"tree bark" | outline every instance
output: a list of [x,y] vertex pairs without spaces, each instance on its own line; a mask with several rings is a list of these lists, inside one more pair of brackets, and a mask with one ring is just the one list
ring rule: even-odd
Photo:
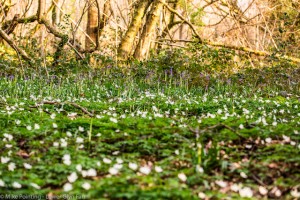
[[60,23],[61,15],[61,0],[53,0],[54,7],[52,13],[52,24],[56,26]]
[[[103,11],[101,17],[99,19],[99,23],[98,21],[99,25],[98,25],[99,27],[99,35],[100,37],[101,33],[106,25],[107,21],[109,17],[109,12],[111,8],[110,0],[106,0],[104,4]],[[100,16],[100,12],[98,15]]]
[[86,44],[85,46],[86,50],[89,50],[93,48],[93,44],[95,44],[97,43],[98,31],[98,4],[96,1],[98,0],[89,0],[88,14],[88,19],[87,24],[86,31],[89,37],[86,37]]
[[161,0],[154,0],[150,12],[147,16],[146,22],[143,29],[141,37],[135,50],[134,57],[139,60],[144,59],[149,51],[151,43],[151,38],[152,40],[154,33],[155,35],[155,29],[159,21],[159,17],[164,4],[164,0],[160,1]]
[[118,52],[119,56],[123,58],[123,59],[127,59],[131,56],[132,48],[134,45],[135,38],[138,33],[138,32],[141,27],[143,20],[144,15],[146,11],[149,6],[149,0],[140,0],[137,5],[138,5],[135,11],[133,18],[127,31],[122,39],[120,45],[119,43]]
[[10,46],[18,53],[16,54],[19,54],[22,58],[30,63],[32,63],[32,61],[30,57],[28,56],[26,52],[17,46],[14,42],[9,36],[9,35],[6,34],[5,31],[3,31],[0,27],[0,37],[4,39],[9,45]]
[[38,0],[38,4],[37,15],[38,22],[39,20],[39,23],[44,15],[46,3],[45,0]]

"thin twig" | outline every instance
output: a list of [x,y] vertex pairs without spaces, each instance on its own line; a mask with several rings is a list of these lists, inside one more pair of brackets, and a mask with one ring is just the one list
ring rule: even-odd
[[212,126],[206,127],[201,130],[200,131],[198,126],[196,129],[194,129],[190,127],[189,128],[190,131],[198,135],[201,134],[203,134],[209,130],[224,128],[225,128],[231,131],[240,137],[244,139],[246,139],[246,138],[236,131],[236,130],[229,126],[221,123],[217,124]]
[[93,118],[94,114],[90,112],[85,108],[73,102],[64,102],[48,101],[44,101],[40,103],[38,103],[38,104],[34,106],[30,106],[30,108],[37,108],[41,106],[46,104],[51,105],[58,105],[67,104],[79,109],[84,113],[90,116],[91,118],[92,116]]
[[75,103],[71,102],[69,104],[77,108],[82,110],[83,112],[87,114],[91,117],[92,117],[95,115],[93,114],[83,107]]

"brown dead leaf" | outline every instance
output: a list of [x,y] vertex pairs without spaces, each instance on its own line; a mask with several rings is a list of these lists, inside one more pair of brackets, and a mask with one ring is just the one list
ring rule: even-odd
[[275,163],[270,163],[269,165],[268,163],[268,167],[274,169],[278,169],[280,167]]
[[19,150],[16,154],[21,157],[24,158],[29,158],[30,157],[30,153],[29,155],[26,151],[22,150]]

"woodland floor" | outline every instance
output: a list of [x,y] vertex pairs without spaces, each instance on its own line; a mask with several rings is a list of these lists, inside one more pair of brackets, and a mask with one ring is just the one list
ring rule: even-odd
[[215,79],[204,85],[189,85],[190,81],[166,77],[161,81],[155,78],[143,79],[113,76],[97,77],[86,75],[53,76],[49,78],[6,76],[0,77],[0,198],[11,198],[21,195],[34,195],[35,199],[53,198],[60,199],[229,199],[249,198],[254,199],[270,198],[291,199],[300,198],[300,83],[296,73],[298,69],[285,69],[281,71],[268,70],[258,72],[250,71],[235,75],[226,81]]

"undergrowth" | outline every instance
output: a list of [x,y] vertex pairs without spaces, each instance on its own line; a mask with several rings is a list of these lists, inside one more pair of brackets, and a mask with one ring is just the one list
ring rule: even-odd
[[[232,58],[224,59],[232,56],[231,52],[219,52],[210,60],[187,60],[183,54],[170,54],[166,53],[144,62],[132,62],[116,67],[113,59],[108,59],[97,68],[91,68],[83,62],[78,64],[74,59],[62,64],[55,68],[32,67],[22,71],[18,66],[7,61],[1,61],[0,89],[0,146],[1,152],[0,175],[0,194],[22,195],[27,194],[43,195],[35,197],[48,198],[66,194],[72,199],[184,199],[211,198],[215,199],[266,198],[296,198],[299,194],[300,171],[299,166],[300,99],[299,66],[285,62],[274,62],[268,66],[252,67],[239,66]],[[215,60],[221,53],[223,60]]]

